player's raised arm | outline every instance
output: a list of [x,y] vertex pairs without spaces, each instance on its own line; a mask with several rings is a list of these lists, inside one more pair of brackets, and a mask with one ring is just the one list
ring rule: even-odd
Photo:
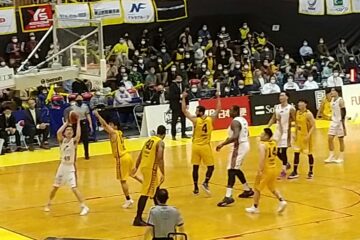
[[69,124],[68,120],[67,119],[59,129],[58,128],[57,134],[57,138],[58,142],[62,142],[64,138],[63,133],[66,128]]
[[99,121],[101,125],[107,133],[111,134],[115,133],[115,130],[106,123],[106,122],[101,116],[98,112],[99,111],[95,110],[93,112],[95,116]]
[[211,116],[213,119],[214,121],[218,116],[218,115],[221,110],[221,103],[220,94],[217,90],[216,94],[217,100],[216,110],[215,111]]
[[182,101],[181,108],[182,106],[182,111],[184,114],[186,118],[187,118],[195,124],[196,122],[196,117],[192,116],[192,114],[187,110],[186,99],[187,95],[188,97],[188,93],[184,92],[182,94]]
[[75,139],[77,145],[80,141],[81,135],[81,134],[80,117],[79,119],[78,117],[77,121],[77,125],[75,137],[74,139]]
[[232,143],[236,142],[239,138],[239,136],[241,129],[241,125],[238,121],[234,121],[234,119],[231,124],[231,129],[233,132],[232,136],[227,138],[224,142],[220,144],[216,147],[216,151],[220,151],[222,147],[231,143]]

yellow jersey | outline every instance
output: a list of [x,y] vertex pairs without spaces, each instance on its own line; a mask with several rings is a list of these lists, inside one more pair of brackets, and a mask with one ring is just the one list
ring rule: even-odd
[[306,136],[308,133],[309,128],[307,119],[307,115],[309,112],[309,110],[302,112],[298,110],[296,113],[296,122],[297,134],[302,136]]
[[163,140],[157,136],[153,136],[144,144],[141,154],[142,161],[141,162],[140,168],[151,169],[156,169],[158,165],[158,162],[156,162],[157,148],[158,143]]
[[211,140],[211,136],[213,129],[213,121],[211,117],[209,116],[204,117],[206,118],[197,117],[196,122],[194,125],[193,140],[193,144],[202,145],[209,144]]
[[264,168],[264,172],[275,169],[276,165],[277,153],[277,145],[275,141],[273,140],[269,140],[271,141],[262,141],[261,143],[265,145],[265,159]]
[[331,118],[332,114],[331,104],[331,100],[329,100],[326,96],[323,101],[324,101],[323,109],[323,113],[322,114],[327,117]]
[[127,151],[125,147],[123,134],[122,131],[116,131],[114,135],[110,136],[110,140],[113,156],[116,158],[118,158],[124,155]]
[[240,28],[239,31],[240,31],[241,39],[244,40],[247,38],[247,34],[251,31],[250,30],[249,28]]

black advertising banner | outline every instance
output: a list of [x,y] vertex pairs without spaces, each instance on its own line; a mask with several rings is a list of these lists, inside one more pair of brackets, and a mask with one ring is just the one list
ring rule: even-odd
[[52,25],[52,21],[49,21],[53,18],[52,15],[52,8],[50,4],[42,4],[38,5],[34,5],[24,6],[20,7],[20,17],[22,29],[23,32],[31,32],[48,30]]
[[156,13],[156,21],[160,22],[165,21],[170,21],[182,19],[187,17],[187,0],[153,0]]
[[[252,120],[252,125],[263,125],[267,124],[274,112],[274,105],[279,104],[279,94],[270,94],[266,95],[258,95],[250,96],[250,105]],[[316,90],[294,91],[289,92],[289,103],[295,106],[300,99],[305,99],[308,103],[308,109],[316,116],[318,110],[321,104],[322,99],[325,97],[325,90],[321,89]],[[340,95],[342,94],[340,89],[338,89]]]

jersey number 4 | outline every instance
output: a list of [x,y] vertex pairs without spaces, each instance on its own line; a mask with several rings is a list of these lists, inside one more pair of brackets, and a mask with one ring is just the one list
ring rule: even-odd
[[268,153],[268,158],[274,158],[277,154],[277,147],[269,147],[268,149],[269,155]]
[[207,128],[207,124],[204,124],[202,128],[202,131],[205,133],[207,133],[208,129]]
[[151,140],[147,141],[147,143],[145,145],[146,149],[151,150],[153,146],[154,142],[153,140]]

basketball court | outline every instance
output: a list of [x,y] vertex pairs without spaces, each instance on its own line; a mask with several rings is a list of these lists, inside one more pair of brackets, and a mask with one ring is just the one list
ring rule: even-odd
[[[279,188],[289,204],[283,215],[276,215],[277,201],[266,191],[260,202],[261,215],[252,215],[245,213],[244,208],[252,205],[252,199],[237,199],[233,205],[222,209],[215,205],[224,197],[227,179],[226,164],[229,148],[225,148],[219,153],[215,152],[216,168],[211,184],[212,197],[208,198],[202,193],[198,196],[193,196],[190,159],[191,147],[191,140],[173,141],[167,138],[165,155],[166,177],[163,186],[169,190],[170,197],[169,204],[178,207],[183,215],[186,233],[194,240],[237,239],[255,240],[260,239],[360,239],[360,230],[358,226],[360,219],[360,188],[358,156],[359,151],[360,133],[358,125],[348,123],[348,135],[346,139],[345,162],[339,165],[322,163],[328,154],[327,147],[327,132],[328,122],[318,121],[314,137],[315,156],[314,179],[307,181],[306,176],[308,166],[306,157],[302,156],[299,169],[300,175],[299,180],[283,180],[278,182]],[[64,187],[59,192],[50,213],[43,212],[58,164],[58,148],[54,148],[49,151],[43,150],[9,154],[0,157],[0,240],[45,239],[49,237],[57,237],[85,239],[124,239],[128,240],[143,239],[144,228],[133,227],[132,223],[137,207],[125,210],[121,208],[124,198],[115,174],[115,162],[110,154],[110,145],[107,141],[90,144],[91,159],[87,162],[83,158],[82,146],[79,147],[77,166],[79,187],[85,197],[91,213],[83,218],[79,216],[79,206],[69,188]],[[253,185],[257,167],[256,137],[263,128],[260,126],[251,128],[251,151],[243,166],[248,181]],[[145,139],[129,139],[126,143],[133,157],[136,157]],[[226,130],[213,132],[213,147],[227,136]],[[140,185],[130,179],[131,196],[137,200],[139,196]],[[238,181],[234,193],[234,198],[243,190]],[[206,169],[201,169],[201,182]],[[288,152],[292,163],[292,151]],[[146,213],[152,203],[148,202]]]

